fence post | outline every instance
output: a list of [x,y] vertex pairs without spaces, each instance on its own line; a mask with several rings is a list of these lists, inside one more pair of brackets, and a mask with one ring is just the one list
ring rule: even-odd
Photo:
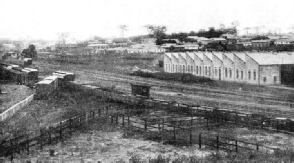
[[60,131],[59,129],[60,136],[60,140],[62,140],[62,123],[61,121],[59,127]]
[[201,139],[201,133],[199,133],[199,149],[201,149],[201,144],[202,146],[201,142],[202,144]]
[[191,115],[190,129],[190,145],[192,145],[192,134],[193,120],[193,115]]
[[49,144],[53,143],[52,142],[52,141],[51,138],[52,140],[51,135],[51,129],[52,131],[51,126],[49,126],[49,133],[48,131],[49,137]]
[[144,118],[144,129],[146,133],[147,130],[147,122]]
[[116,125],[118,125],[118,115],[116,115]]
[[175,142],[176,138],[176,135],[175,126],[173,126],[173,134],[174,138],[173,136]]
[[44,130],[40,129],[40,148],[42,151],[43,147],[43,131]]
[[69,132],[71,136],[72,134],[72,118],[70,118],[69,121],[69,131],[71,132]]
[[128,122],[128,128],[130,124],[130,117],[128,113],[128,120],[127,118]]
[[81,116],[79,116],[79,128],[81,125]]
[[276,127],[278,133],[279,131],[279,121],[277,119],[276,123]]
[[190,126],[190,145],[192,145],[192,128]]
[[219,136],[216,137],[216,144],[217,142],[216,146],[217,144],[217,150],[219,150]]
[[11,161],[13,161],[13,157],[14,151],[12,139],[10,139],[10,146],[11,150],[10,148],[11,152]]
[[235,143],[235,147],[237,153],[238,151],[238,141],[236,139]]
[[162,118],[162,132],[164,132],[164,118]]
[[158,123],[158,132],[160,132],[160,120]]
[[125,127],[125,117],[123,113],[122,118],[122,126]]
[[29,141],[29,135],[27,135],[27,139],[26,137],[27,141],[26,146],[27,154],[28,156],[30,152],[29,153],[29,149],[30,141],[29,143],[30,139]]

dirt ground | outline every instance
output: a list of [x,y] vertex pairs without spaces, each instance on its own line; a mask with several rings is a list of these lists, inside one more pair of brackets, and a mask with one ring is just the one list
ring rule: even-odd
[[[115,126],[110,126],[104,122],[98,122],[88,126],[83,130],[77,132],[70,138],[61,143],[51,146],[47,146],[42,150],[35,149],[30,156],[23,155],[23,160],[29,159],[33,162],[44,162],[49,160],[53,160],[63,162],[127,162],[131,159],[146,160],[146,161],[160,157],[178,160],[191,157],[195,157],[198,160],[205,160],[214,152],[208,149],[199,150],[197,146],[178,146],[168,145],[156,141],[146,140],[139,134],[127,135],[125,130]],[[39,130],[40,128],[70,117],[88,109],[94,109],[108,104],[101,101],[95,97],[86,96],[78,92],[67,91],[63,93],[59,94],[48,100],[34,101],[14,116],[19,121],[10,121],[6,127],[19,130],[24,128],[33,131]],[[103,62],[101,61],[91,63],[87,68],[87,65],[73,64],[61,64],[51,61],[41,60],[35,63],[39,68],[41,77],[51,74],[55,70],[64,70],[76,73],[76,81],[106,87],[113,87],[117,90],[126,92],[130,92],[129,81],[147,81],[151,83],[155,83],[166,84],[166,82],[152,79],[146,79],[138,77],[132,77],[119,73],[114,69],[121,69],[124,71],[130,71],[134,65],[143,68],[149,68],[157,64],[155,60],[144,60],[144,62],[136,62],[136,60],[126,61],[107,61],[111,64],[105,69],[100,69],[108,62],[98,65],[94,65]],[[185,103],[222,105],[223,106],[238,107],[242,109],[252,107],[252,109],[261,108],[281,109],[290,113],[291,109],[280,101],[272,102],[257,101],[255,97],[248,97],[229,95],[225,94],[226,89],[202,86],[197,84],[186,86],[200,91],[198,92],[186,92],[165,87],[153,87],[151,93],[152,97],[169,100],[174,100]],[[293,149],[293,136],[279,133],[271,133],[260,130],[256,130],[244,128],[225,128],[216,128],[208,132],[219,134],[232,135],[243,140],[260,142],[272,147],[277,147],[283,149]],[[277,97],[284,93],[277,94],[266,92],[258,92],[263,96]],[[55,150],[55,155],[49,158],[49,150]],[[171,84],[182,85],[184,83],[175,82]],[[292,90],[287,90],[290,94]],[[24,126],[21,124],[29,124]],[[139,65],[144,64],[145,66]]]
[[[39,150],[35,151],[30,157],[31,160],[42,160],[77,161],[77,162],[82,160],[85,162],[89,161],[98,162],[96,161],[105,162],[129,162],[129,160],[135,159],[138,161],[148,161],[152,159],[156,159],[160,157],[172,160],[178,159],[182,157],[186,157],[187,158],[191,157],[196,158],[200,160],[204,158],[212,152],[209,150],[200,150],[196,147],[191,146],[187,147],[183,147],[170,145],[165,145],[160,142],[145,140],[141,137],[143,136],[138,134],[139,135],[126,136],[125,132],[121,128],[114,126],[110,126],[100,121],[99,122],[87,127],[85,131],[78,132],[72,137],[64,142],[53,146],[46,146],[46,148],[41,151]],[[49,155],[49,150],[54,150],[56,156],[50,157]]]
[[1,113],[10,107],[14,105],[24,99],[30,95],[31,95],[35,92],[32,89],[22,85],[8,84],[1,84],[1,90],[4,92],[8,92],[5,94],[0,94],[0,113]]

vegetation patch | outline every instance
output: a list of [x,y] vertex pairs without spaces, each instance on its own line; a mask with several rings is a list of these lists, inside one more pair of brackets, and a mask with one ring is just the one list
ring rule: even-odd
[[212,82],[212,80],[208,78],[204,77],[195,76],[190,74],[174,73],[158,72],[152,73],[148,72],[144,72],[139,70],[128,74],[134,76],[139,76],[148,78],[152,78],[169,81],[179,81],[187,83],[208,83]]

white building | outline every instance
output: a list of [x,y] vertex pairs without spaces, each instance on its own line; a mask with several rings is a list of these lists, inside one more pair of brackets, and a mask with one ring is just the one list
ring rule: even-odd
[[164,53],[164,71],[171,73],[187,73],[192,74],[196,76],[203,76],[215,80],[220,80],[234,82],[254,84],[268,85],[281,84],[294,84],[294,54],[290,53],[252,53],[254,52],[247,53],[241,52],[237,53],[227,52],[226,53],[218,52],[211,53],[205,52],[190,52],[188,53]]

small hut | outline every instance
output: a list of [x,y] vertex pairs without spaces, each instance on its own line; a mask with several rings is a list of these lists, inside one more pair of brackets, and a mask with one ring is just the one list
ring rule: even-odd
[[133,95],[138,95],[143,96],[149,98],[150,96],[150,88],[152,87],[151,85],[143,84],[131,84],[132,92]]

